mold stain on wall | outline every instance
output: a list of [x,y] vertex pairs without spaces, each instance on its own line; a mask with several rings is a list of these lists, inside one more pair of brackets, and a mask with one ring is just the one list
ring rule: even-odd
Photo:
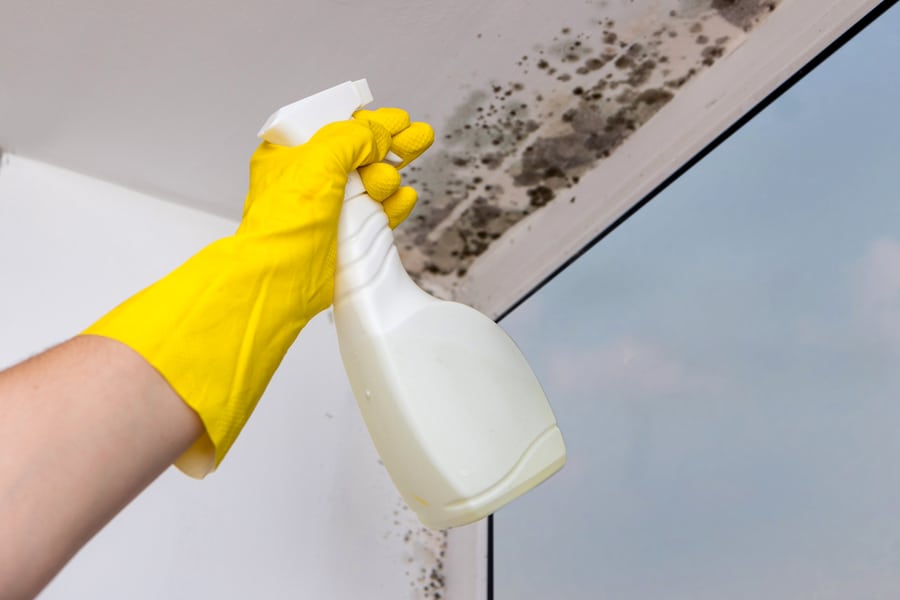
[[682,88],[737,47],[758,24],[777,8],[777,0],[671,0],[653,3],[637,22],[619,23],[603,14],[603,1],[597,5],[597,16],[588,23],[574,23],[548,34],[546,41],[523,49],[520,59],[508,70],[514,77],[474,87],[447,122],[437,127],[438,139],[434,149],[408,171],[407,182],[419,189],[421,205],[396,233],[397,244],[406,267],[420,285],[441,298],[456,299],[456,289],[475,260],[492,246],[506,231],[551,203],[590,201],[576,196],[574,189],[582,176],[618,149],[627,138],[660,111]]
[[447,531],[430,529],[423,526],[402,500],[398,500],[398,506],[393,513],[393,533],[402,537],[404,552],[405,575],[408,580],[411,600],[442,600],[447,598],[445,571],[445,564],[448,541]]

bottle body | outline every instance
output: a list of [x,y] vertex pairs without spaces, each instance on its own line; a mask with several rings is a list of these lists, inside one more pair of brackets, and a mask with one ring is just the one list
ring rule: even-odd
[[346,201],[340,219],[334,314],[341,354],[353,391],[379,454],[400,493],[426,526],[444,528],[475,522],[541,482],[565,463],[565,448],[554,417],[540,385],[518,348],[497,324],[466,305],[438,300],[419,289],[404,271],[381,207],[363,194]]
[[[339,223],[334,311],[341,355],[355,396],[379,454],[401,495],[425,525],[438,529],[462,525],[481,519],[550,476],[565,463],[565,445],[543,390],[518,348],[496,323],[465,305],[437,300],[414,285],[402,266],[382,207],[368,197],[357,173],[350,173]],[[365,79],[344,83],[277,110],[258,133],[267,142],[290,146],[305,143],[312,133],[329,122],[347,117],[373,99]]]

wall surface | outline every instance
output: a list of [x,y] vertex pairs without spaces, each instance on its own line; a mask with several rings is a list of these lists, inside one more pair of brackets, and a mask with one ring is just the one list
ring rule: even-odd
[[[460,531],[449,545],[447,535],[423,529],[399,499],[370,441],[343,372],[329,314],[323,313],[309,324],[285,360],[249,424],[219,471],[200,483],[169,469],[80,552],[41,596],[44,600],[68,598],[399,598],[478,597],[472,574],[478,566],[474,551],[477,528]],[[232,232],[236,223],[17,156],[5,155],[0,170],[0,367],[5,367],[75,334],[118,302],[163,275],[208,242]]]

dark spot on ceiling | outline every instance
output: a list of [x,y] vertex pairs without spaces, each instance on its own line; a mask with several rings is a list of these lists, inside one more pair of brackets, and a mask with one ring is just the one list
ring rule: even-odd
[[771,0],[713,0],[711,6],[728,22],[744,31],[749,31],[770,13],[776,9],[779,2]]

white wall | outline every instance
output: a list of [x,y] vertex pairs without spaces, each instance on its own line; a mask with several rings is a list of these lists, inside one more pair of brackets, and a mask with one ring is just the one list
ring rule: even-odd
[[[217,473],[198,483],[170,468],[81,551],[40,597],[46,600],[61,598],[477,598],[482,592],[483,527],[455,532],[448,547],[446,536],[422,528],[396,494],[372,446],[342,371],[330,316],[324,313],[310,323],[286,358],[248,426]],[[205,244],[234,230],[235,223],[20,157],[6,155],[0,173],[0,368],[74,335],[115,304],[165,274]],[[424,589],[434,580],[432,572],[447,585]]]

